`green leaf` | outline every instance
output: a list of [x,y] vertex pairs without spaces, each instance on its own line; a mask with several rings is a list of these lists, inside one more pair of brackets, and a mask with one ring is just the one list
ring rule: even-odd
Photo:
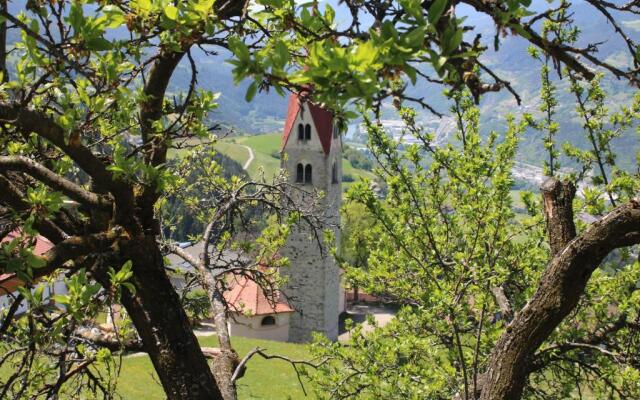
[[52,298],[54,302],[62,304],[67,305],[70,303],[70,300],[68,295],[54,295],[50,298]]
[[412,67],[408,65],[406,65],[404,71],[407,75],[411,81],[412,84],[415,85],[417,80],[417,74],[416,70]]
[[172,5],[169,5],[164,8],[164,12],[168,19],[169,18],[171,20],[175,20],[177,19],[178,11],[177,7],[176,7]]
[[205,15],[211,10],[213,6],[214,0],[200,0],[194,5],[194,9],[204,15]]
[[101,37],[95,37],[97,38],[92,38],[86,41],[86,45],[87,49],[91,50],[100,51],[104,51],[108,50],[112,48],[112,46],[111,42]]
[[428,19],[429,23],[433,24],[440,19],[445,9],[448,4],[448,0],[435,0],[433,4],[429,8]]
[[150,0],[136,0],[134,4],[139,11],[144,14],[146,14],[150,12],[152,8],[152,5]]
[[43,302],[42,301],[45,285],[41,284],[42,285],[37,286],[33,293],[33,296],[35,300],[39,303]]
[[134,285],[132,283],[128,282],[124,282],[123,284],[122,282],[122,286],[124,286],[131,294],[135,294],[136,293],[136,289]]
[[248,88],[245,96],[245,100],[248,102],[250,102],[254,97],[257,92],[258,86],[256,82],[254,82],[256,81],[252,82]]
[[421,0],[399,0],[400,3],[407,13],[419,21],[423,19],[422,13],[422,9]]
[[425,26],[419,26],[404,36],[405,41],[406,45],[413,48],[417,48],[421,47],[424,40],[425,34]]
[[84,19],[82,7],[79,3],[74,2],[71,6],[69,13],[68,20],[70,24],[73,28],[76,34],[80,31],[84,23]]
[[113,5],[108,5],[102,8],[103,13],[104,11],[104,17],[107,22],[105,27],[111,29],[117,28],[122,25],[125,21],[124,13],[117,7]]
[[446,54],[448,54],[456,50],[462,41],[463,37],[463,33],[462,29],[457,29],[453,35],[445,45],[444,49]]
[[235,37],[229,38],[229,48],[240,61],[249,61],[250,57],[250,52],[246,45],[239,39]]
[[329,25],[332,25],[335,19],[335,11],[328,3],[325,7],[325,16]]

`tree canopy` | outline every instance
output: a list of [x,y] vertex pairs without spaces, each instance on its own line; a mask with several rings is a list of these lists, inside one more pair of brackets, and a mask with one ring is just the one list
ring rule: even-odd
[[[389,193],[383,202],[363,183],[348,195],[374,217],[366,271],[349,269],[350,279],[366,290],[405,305],[395,322],[369,335],[356,334],[351,347],[321,342],[317,352],[333,360],[319,368],[315,377],[327,397],[447,397],[492,399],[590,394],[623,398],[638,397],[638,265],[628,247],[640,242],[640,212],[637,171],[618,169],[609,143],[636,126],[640,99],[610,111],[599,82],[602,73],[637,86],[639,62],[635,41],[615,16],[640,13],[638,4],[587,0],[588,5],[613,27],[612,39],[623,42],[630,64],[623,68],[599,56],[600,43],[583,43],[571,18],[573,5],[565,0],[539,8],[527,0],[344,1],[338,4],[298,3],[292,0],[223,1],[204,0],[58,1],[0,1],[0,124],[0,208],[5,224],[1,233],[18,232],[20,237],[2,241],[0,271],[25,283],[0,321],[0,363],[12,364],[11,376],[1,379],[0,397],[79,397],[87,389],[109,399],[115,392],[111,377],[117,373],[117,360],[107,346],[79,338],[76,330],[98,313],[102,304],[122,304],[143,350],[149,354],[168,399],[234,398],[230,366],[211,369],[193,333],[180,298],[170,283],[163,257],[168,245],[162,242],[163,206],[167,195],[176,194],[195,165],[169,163],[170,150],[189,150],[195,142],[208,142],[222,131],[211,112],[218,107],[218,94],[200,89],[196,53],[217,63],[229,58],[237,82],[251,78],[246,100],[265,90],[306,92],[317,103],[332,110],[342,123],[360,116],[366,123],[371,149]],[[293,221],[314,218],[292,204],[282,183],[221,177],[219,166],[206,159],[193,186],[184,190],[187,210],[207,226],[205,248],[219,253],[228,246],[252,256],[248,264],[254,273],[262,255],[279,266],[275,253]],[[489,44],[498,51],[507,36],[518,36],[532,44],[532,53],[542,63],[544,121],[525,115],[510,117],[505,132],[483,134],[474,103],[496,91],[507,90],[520,102],[519,93],[482,61]],[[524,198],[531,215],[516,217],[510,208],[511,169],[520,137],[528,124],[545,132],[549,181],[540,203],[530,195]],[[406,89],[422,81],[447,90],[459,125],[456,141],[441,147],[433,146],[433,135],[417,124],[415,107],[438,113],[427,92],[415,98]],[[570,81],[589,148],[555,142],[553,73]],[[275,216],[258,237],[240,244],[229,238],[237,216],[259,203]],[[387,136],[379,123],[381,108],[391,105],[419,143],[402,149]],[[226,314],[220,299],[224,280],[209,280],[213,266],[206,251],[202,260],[192,260],[217,316]],[[64,273],[70,293],[53,299],[66,309],[51,308],[37,283]],[[491,17],[496,31],[489,43],[460,13]],[[560,149],[582,169],[570,175],[560,170],[557,164]],[[38,234],[53,245],[43,254],[34,254]],[[188,71],[185,87],[171,87],[178,71]],[[206,209],[194,202],[194,191],[206,193]],[[30,308],[22,318],[16,318],[17,307],[25,299]],[[589,182],[576,198],[576,183]]]

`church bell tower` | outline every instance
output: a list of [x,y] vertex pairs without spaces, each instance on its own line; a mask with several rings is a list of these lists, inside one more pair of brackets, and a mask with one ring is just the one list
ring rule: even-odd
[[[313,210],[325,224],[320,230],[333,229],[336,244],[340,244],[340,218],[342,169],[341,165],[342,153],[341,135],[335,123],[332,113],[319,107],[303,96],[293,94],[290,98],[282,141],[281,154],[282,168],[287,171],[290,183],[301,190],[292,192],[293,197],[305,207],[305,192],[319,191],[324,194]],[[310,340],[312,332],[320,332],[332,340],[338,340],[338,318],[343,306],[343,294],[340,288],[340,274],[337,264],[321,234],[316,238],[312,229],[302,222],[294,227],[281,253],[290,260],[290,267],[281,269],[281,274],[289,277],[284,292],[289,297],[296,312],[291,316],[289,332],[289,342],[306,342]]]

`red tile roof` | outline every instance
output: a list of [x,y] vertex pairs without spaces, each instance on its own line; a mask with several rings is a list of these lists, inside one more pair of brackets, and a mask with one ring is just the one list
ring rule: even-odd
[[15,277],[15,274],[0,274],[0,296],[10,293],[15,292],[23,283],[22,281]]
[[[14,273],[0,273],[0,295],[13,292],[23,285],[23,282],[17,278]],[[49,250],[55,245],[43,236],[37,236],[34,247],[33,253],[38,256],[43,254]],[[16,229],[0,240],[0,243],[4,243],[21,237],[21,230]]]
[[[224,296],[226,301],[232,308],[239,312],[250,315],[258,315],[293,312],[294,310],[289,306],[287,302],[280,298],[280,292],[268,297],[263,289],[254,281],[245,277],[239,277],[233,276],[231,279],[231,290],[225,292]],[[275,302],[271,301],[273,296]]]
[[294,122],[300,110],[300,106],[301,102],[306,102],[316,128],[325,154],[329,153],[331,147],[331,143],[333,135],[333,115],[330,111],[326,110],[307,100],[305,96],[300,96],[296,94],[292,94],[289,99],[286,122],[283,133],[281,149],[284,149],[293,129]]
[[[55,245],[43,236],[40,235],[36,237],[35,245],[33,251],[34,254],[39,256],[43,254],[49,250]],[[20,229],[16,229],[5,236],[0,242],[0,243],[4,243],[15,239],[23,237],[22,233]],[[28,238],[24,238],[24,242],[27,242]]]

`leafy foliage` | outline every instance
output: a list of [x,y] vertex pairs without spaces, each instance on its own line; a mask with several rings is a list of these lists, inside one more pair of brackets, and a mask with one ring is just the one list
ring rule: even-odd
[[[371,150],[380,164],[376,171],[387,183],[390,192],[385,200],[378,200],[366,183],[350,189],[349,199],[364,208],[373,220],[373,226],[362,233],[367,237],[366,270],[351,256],[346,279],[368,293],[404,306],[393,321],[366,334],[359,326],[351,330],[352,339],[347,346],[321,341],[315,344],[314,354],[332,360],[316,371],[308,371],[320,387],[319,395],[333,398],[450,398],[463,394],[469,398],[480,391],[489,354],[517,310],[522,309],[531,297],[550,256],[546,246],[541,205],[528,194],[524,199],[530,213],[527,218],[513,214],[509,191],[512,185],[511,168],[518,143],[527,123],[509,119],[510,129],[503,133],[491,132],[482,141],[477,113],[466,95],[454,94],[461,117],[456,146],[432,147],[432,135],[416,126],[413,120],[414,110],[401,109],[408,128],[421,142],[402,151],[375,123],[368,123]],[[640,394],[634,377],[638,374],[637,352],[632,350],[637,337],[638,308],[631,303],[638,290],[638,266],[624,252],[610,258],[594,275],[576,311],[545,342],[535,357],[525,394],[527,398],[567,398],[586,391],[597,397],[607,397],[613,391],[616,398],[632,398]],[[430,162],[425,164],[423,154],[429,154]]]

